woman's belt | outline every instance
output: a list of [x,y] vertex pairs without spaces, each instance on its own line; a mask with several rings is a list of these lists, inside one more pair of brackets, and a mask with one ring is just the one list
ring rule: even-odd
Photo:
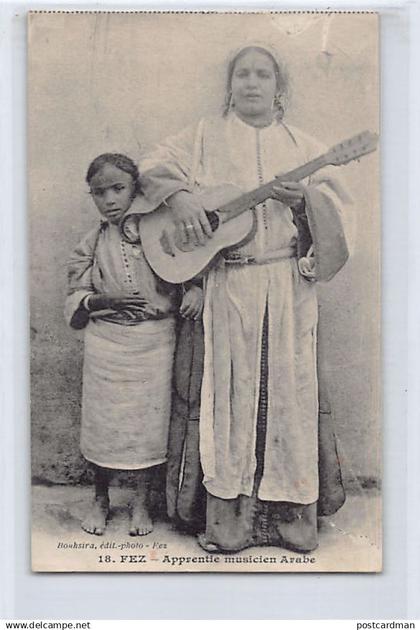
[[260,255],[254,255],[244,256],[239,253],[231,252],[226,252],[224,255],[225,264],[252,265],[259,265],[268,264],[283,259],[295,258],[297,254],[296,246],[289,246],[276,250],[272,250]]

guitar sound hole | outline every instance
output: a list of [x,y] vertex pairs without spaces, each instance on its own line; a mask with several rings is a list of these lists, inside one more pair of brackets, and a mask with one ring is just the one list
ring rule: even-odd
[[212,231],[215,232],[219,226],[220,221],[219,218],[218,214],[214,211],[210,212],[206,212]]

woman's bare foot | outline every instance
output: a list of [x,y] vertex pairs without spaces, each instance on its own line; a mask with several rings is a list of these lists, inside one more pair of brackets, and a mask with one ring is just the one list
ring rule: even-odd
[[197,535],[197,541],[198,543],[201,548],[209,553],[220,553],[221,549],[214,543],[208,542],[205,536],[206,535],[202,533]]
[[153,524],[144,501],[141,498],[134,501],[131,507],[131,519],[129,533],[132,536],[143,536],[148,534],[153,531]]
[[100,498],[96,497],[87,515],[81,525],[82,529],[88,533],[102,536],[105,530],[109,512],[109,501],[105,498]]

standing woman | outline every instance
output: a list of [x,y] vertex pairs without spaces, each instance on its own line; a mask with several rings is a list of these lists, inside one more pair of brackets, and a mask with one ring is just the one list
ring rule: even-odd
[[[271,199],[255,207],[256,229],[249,241],[219,256],[205,278],[204,329],[205,349],[200,418],[200,454],[207,494],[206,530],[198,541],[207,551],[236,551],[254,545],[277,545],[303,553],[317,547],[317,514],[335,512],[344,500],[333,434],[327,424],[320,423],[317,369],[317,300],[314,279],[329,281],[348,259],[342,205],[348,199],[330,169],[326,168],[302,183],[281,183]],[[229,181],[247,192],[301,165],[323,153],[323,147],[300,130],[283,123],[283,104],[287,91],[287,78],[274,53],[265,46],[247,46],[235,54],[228,66],[225,110],[223,116],[205,119],[163,142],[141,162],[142,189],[154,208],[164,202],[172,208],[177,224],[191,240],[203,244],[211,237],[211,229],[197,191]],[[121,226],[128,236],[136,226],[132,217]],[[320,457],[328,459],[328,470],[321,469]],[[312,242],[314,255],[311,260],[306,257]]]

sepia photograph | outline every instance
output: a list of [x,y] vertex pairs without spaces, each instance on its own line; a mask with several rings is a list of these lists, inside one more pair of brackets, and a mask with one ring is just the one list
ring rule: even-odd
[[379,17],[371,12],[39,12],[28,14],[28,145],[31,323],[32,570],[38,572],[341,572],[382,572],[380,283],[379,72]]

